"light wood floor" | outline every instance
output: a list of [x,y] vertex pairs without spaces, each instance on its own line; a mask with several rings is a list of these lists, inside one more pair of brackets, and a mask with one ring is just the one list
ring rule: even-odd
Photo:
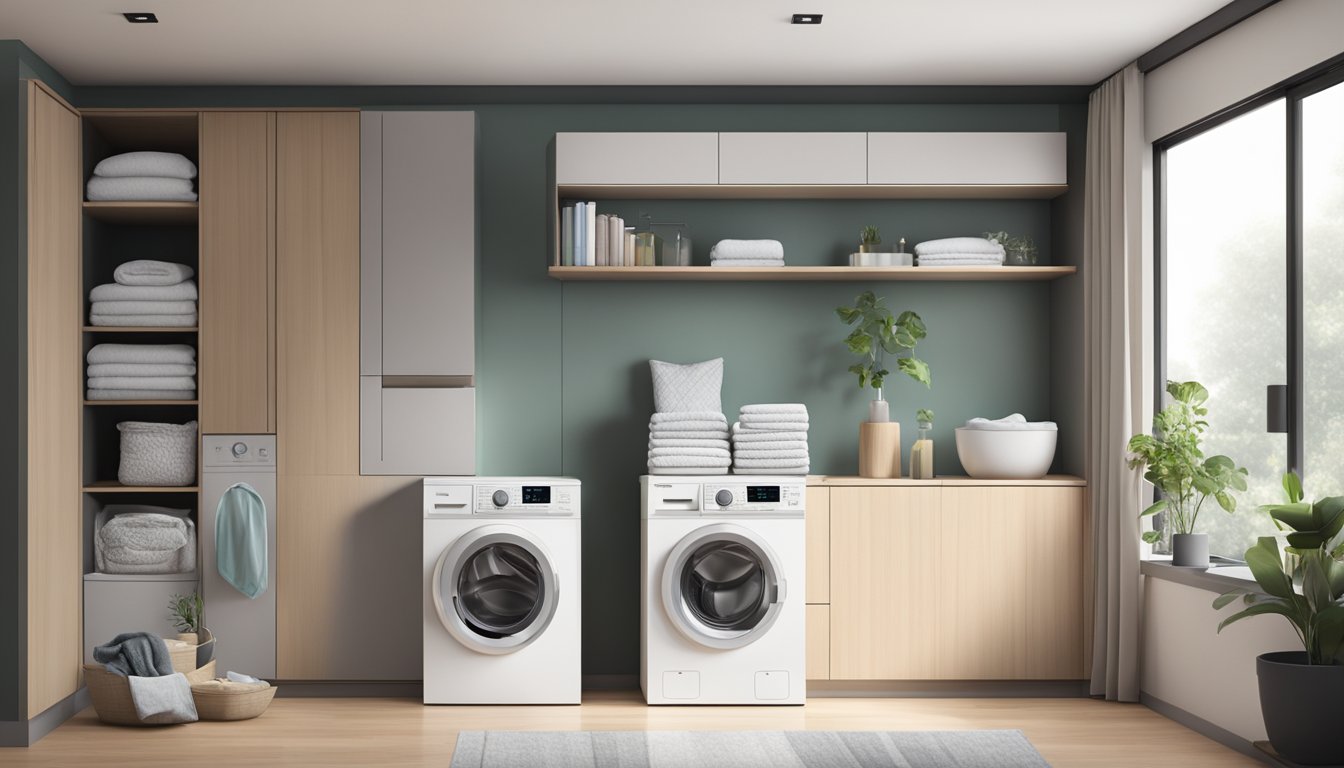
[[234,723],[207,723],[148,729],[102,726],[89,709],[29,749],[0,749],[0,766],[214,766],[335,765],[425,766],[447,768],[458,730],[773,730],[796,729],[847,730],[942,730],[1020,728],[1054,768],[1077,766],[1178,766],[1188,768],[1262,765],[1137,705],[1108,703],[1085,699],[943,699],[817,698],[802,707],[646,707],[637,693],[589,693],[578,707],[426,707],[413,700],[279,698],[260,719]]

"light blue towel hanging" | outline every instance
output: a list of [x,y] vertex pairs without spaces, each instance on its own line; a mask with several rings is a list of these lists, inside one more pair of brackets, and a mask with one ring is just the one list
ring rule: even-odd
[[268,585],[268,543],[266,506],[257,491],[246,483],[237,483],[228,488],[223,494],[217,507],[215,528],[217,569],[221,577],[240,592],[253,600],[265,591]]

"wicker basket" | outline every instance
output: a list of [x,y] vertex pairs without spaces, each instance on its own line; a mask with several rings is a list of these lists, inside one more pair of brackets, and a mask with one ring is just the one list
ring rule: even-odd
[[[118,725],[147,726],[156,724],[142,722],[137,715],[127,678],[108,672],[101,664],[84,664],[85,681],[95,710],[100,720],[106,723]],[[205,666],[195,670],[183,672],[189,683],[195,684],[214,678],[216,664],[213,660]],[[194,660],[195,646],[188,646],[185,651],[172,652],[175,671],[183,671],[178,661],[184,658]]]
[[116,424],[121,435],[118,481],[124,485],[153,486],[190,486],[196,481],[197,445],[197,421],[184,424],[127,421]]
[[228,721],[252,719],[263,714],[276,694],[277,687],[254,684],[222,683],[218,681],[207,681],[192,684],[192,694],[200,719],[204,721]]

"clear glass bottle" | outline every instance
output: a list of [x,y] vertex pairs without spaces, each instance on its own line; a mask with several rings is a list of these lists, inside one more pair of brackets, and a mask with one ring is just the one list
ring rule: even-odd
[[933,455],[934,448],[933,442],[929,434],[932,428],[932,422],[928,421],[917,421],[918,431],[918,436],[911,450],[909,476],[913,479],[930,479],[934,478]]

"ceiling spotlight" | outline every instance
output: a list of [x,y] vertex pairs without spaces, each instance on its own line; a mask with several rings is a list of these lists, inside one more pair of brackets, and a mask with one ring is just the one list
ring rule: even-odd
[[126,12],[122,14],[128,22],[135,24],[158,23],[157,15],[152,12]]
[[792,15],[792,24],[813,25],[819,25],[822,21],[822,14],[805,14],[797,13]]

